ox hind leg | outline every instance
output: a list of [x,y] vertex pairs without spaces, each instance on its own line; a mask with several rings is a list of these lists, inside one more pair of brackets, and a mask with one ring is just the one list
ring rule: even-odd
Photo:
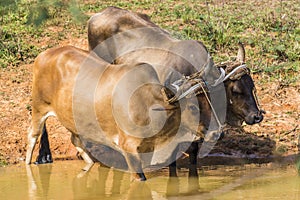
[[41,137],[40,141],[39,152],[38,156],[35,162],[35,164],[40,164],[51,163],[53,162],[51,152],[49,143],[48,134],[46,127],[46,123],[43,128]]
[[29,129],[28,137],[28,141],[26,157],[26,164],[30,164],[31,163],[33,151],[37,141],[38,137],[42,134],[43,130],[46,130],[45,126],[45,122],[48,117],[54,115],[55,117],[55,114],[51,112],[40,112],[33,108],[32,115],[32,120],[31,125]]

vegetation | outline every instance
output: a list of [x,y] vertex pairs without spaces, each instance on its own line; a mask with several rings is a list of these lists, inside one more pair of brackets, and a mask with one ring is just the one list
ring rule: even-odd
[[0,167],[2,167],[8,165],[8,164],[5,159],[3,155],[0,153]]
[[[93,0],[68,0],[64,1],[54,0],[5,0],[0,2],[0,20],[1,24],[0,31],[0,67],[5,68],[26,63],[31,63],[38,53],[50,47],[58,45],[61,40],[66,40],[70,35],[79,38],[86,38],[86,23],[88,16],[108,6],[116,6],[150,15],[152,21],[171,32],[174,36],[184,39],[194,39],[202,41],[208,48],[214,58],[215,62],[223,61],[235,56],[238,41],[242,41],[247,47],[247,62],[254,73],[259,73],[265,81],[279,80],[283,85],[293,85],[299,80],[300,64],[300,50],[299,1],[295,0],[286,1],[280,0],[269,1],[265,0],[251,0],[247,1],[237,0],[228,1],[224,0],[162,0],[124,0],[120,1],[106,0],[97,1]],[[48,38],[47,43],[43,42],[43,38]],[[61,31],[55,32],[55,27]]]

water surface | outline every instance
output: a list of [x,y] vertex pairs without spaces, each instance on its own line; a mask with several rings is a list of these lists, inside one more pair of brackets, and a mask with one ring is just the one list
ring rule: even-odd
[[231,167],[219,166],[209,167],[199,170],[200,178],[188,178],[188,174],[186,169],[179,170],[179,178],[168,178],[168,169],[163,169],[146,174],[148,180],[144,182],[131,181],[131,174],[95,165],[89,173],[81,173],[80,169],[84,167],[84,161],[55,161],[53,164],[24,166],[26,165],[11,166],[0,168],[0,199],[91,199],[123,200],[146,199],[160,200],[167,199],[236,199],[300,199],[300,179],[294,166],[287,166],[281,167],[277,165],[252,165]]

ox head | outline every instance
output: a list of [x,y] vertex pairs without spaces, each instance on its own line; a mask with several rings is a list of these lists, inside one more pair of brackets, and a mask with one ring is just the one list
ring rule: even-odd
[[[256,96],[256,89],[253,80],[250,75],[250,69],[246,67],[245,62],[245,51],[244,46],[240,43],[237,57],[236,61],[232,62],[221,63],[218,67],[223,74],[223,78],[217,82],[224,82],[226,90],[227,98],[227,112],[226,121],[229,125],[236,126],[240,126],[244,120],[249,126],[260,122],[263,120],[263,115],[266,111],[261,110]],[[216,86],[219,83],[215,83]]]
[[[218,117],[214,115],[213,109],[214,109],[210,101],[209,92],[208,88],[205,82],[201,77],[204,72],[198,72],[189,76],[182,76],[181,78],[171,81],[171,76],[170,73],[165,83],[165,86],[170,89],[173,93],[166,98],[168,102],[172,104],[172,103],[180,101],[181,110],[181,117],[182,123],[186,128],[190,130],[195,131],[197,136],[202,137],[208,133],[211,135],[213,134],[218,136],[222,135],[221,131],[222,125]],[[210,125],[214,124],[214,126]]]

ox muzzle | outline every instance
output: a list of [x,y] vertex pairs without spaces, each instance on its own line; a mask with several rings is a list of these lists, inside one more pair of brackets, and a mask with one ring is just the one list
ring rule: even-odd
[[246,124],[251,125],[259,123],[263,120],[264,116],[265,112],[266,113],[264,110],[260,110],[256,112],[252,112],[248,114],[245,118],[245,120]]

